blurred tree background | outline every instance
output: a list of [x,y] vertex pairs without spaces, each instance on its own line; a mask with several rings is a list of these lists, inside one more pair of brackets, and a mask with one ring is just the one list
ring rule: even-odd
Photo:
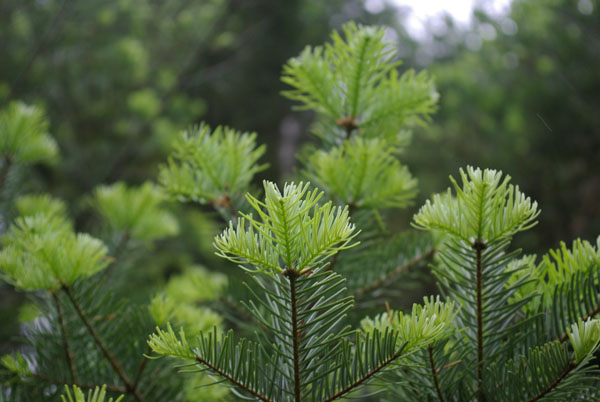
[[[282,64],[308,44],[324,43],[330,31],[347,21],[388,26],[390,37],[398,39],[399,52],[406,67],[428,68],[436,80],[441,99],[433,127],[415,132],[413,144],[404,157],[420,182],[420,201],[447,187],[447,176],[467,164],[504,170],[529,195],[541,204],[540,225],[519,240],[527,252],[541,251],[578,236],[592,240],[599,234],[600,162],[600,5],[594,0],[513,0],[509,14],[488,13],[482,7],[466,27],[447,17],[431,20],[421,38],[412,38],[404,28],[409,10],[382,1],[348,1],[290,0],[285,2],[228,0],[187,1],[3,0],[0,4],[0,108],[16,99],[43,107],[50,121],[50,131],[60,147],[61,162],[51,167],[38,165],[27,171],[26,186],[6,190],[1,202],[8,203],[15,193],[48,192],[67,201],[79,230],[90,230],[99,222],[90,210],[90,194],[97,185],[123,181],[134,185],[156,177],[159,164],[165,161],[173,135],[188,126],[204,121],[259,133],[258,142],[269,146],[265,160],[271,167],[260,175],[276,180],[293,172],[295,150],[304,142],[311,115],[290,112],[291,104],[278,94],[284,87],[279,80]],[[197,262],[218,270],[220,264],[212,255],[212,238],[217,230],[205,217],[207,211],[194,206],[174,206],[182,224],[181,236],[156,245],[152,253],[141,252],[133,274],[140,285],[137,294],[128,293],[129,299],[146,300],[170,276]],[[17,309],[23,298],[0,283],[0,355],[19,331]],[[3,216],[2,231],[12,216]]]

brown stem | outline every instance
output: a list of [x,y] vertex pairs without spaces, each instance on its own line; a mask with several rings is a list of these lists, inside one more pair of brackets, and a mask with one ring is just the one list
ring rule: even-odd
[[349,385],[335,394],[324,400],[324,402],[330,402],[341,397],[366,381],[371,377],[390,364],[401,356],[403,348],[401,350],[372,370],[364,376],[359,379],[353,383]]
[[133,389],[137,389],[141,380],[143,373],[145,370],[149,359],[144,356],[149,355],[152,353],[152,349],[148,346],[145,354],[142,358],[141,362],[140,362],[138,370],[136,376],[134,380]]
[[66,360],[68,364],[71,377],[74,383],[78,383],[78,379],[76,373],[74,365],[73,357],[74,355],[70,348],[68,340],[64,315],[58,296],[55,292],[51,292],[55,304],[58,316],[62,339]]
[[443,394],[442,393],[439,385],[438,376],[438,372],[435,367],[433,353],[433,347],[434,346],[430,345],[428,347],[428,351],[429,359],[431,370],[432,375],[436,391],[437,394],[440,402],[444,402]]
[[294,398],[296,402],[301,402],[300,372],[300,355],[299,350],[301,333],[298,324],[297,304],[296,285],[297,274],[295,271],[288,268],[285,272],[290,282],[290,298],[292,318],[292,329],[293,351],[294,390]]
[[219,375],[227,379],[228,381],[242,389],[261,400],[267,402],[273,402],[263,395],[256,391],[248,387],[217,367],[213,365],[207,361],[196,355],[195,360],[201,364],[207,367]]
[[528,402],[533,402],[537,401],[541,399],[555,388],[556,388],[561,381],[575,368],[577,367],[577,364],[572,362],[563,372],[560,376],[553,381],[550,385],[539,394],[532,398],[528,399]]
[[476,281],[477,325],[477,365],[476,369],[477,381],[477,398],[478,402],[486,402],[486,397],[483,388],[483,358],[484,351],[483,342],[483,279],[482,252],[485,248],[485,244],[481,242],[476,242],[473,246],[476,251]]
[[422,261],[432,257],[435,253],[437,249],[433,248],[424,253],[420,254],[404,264],[399,266],[395,269],[382,278],[377,280],[370,284],[362,287],[357,290],[354,295],[356,299],[367,294],[372,290],[377,289],[386,284],[390,282],[390,280],[399,275],[403,273],[416,265]]
[[140,392],[134,387],[116,358],[110,353],[97,332],[83,311],[81,307],[75,298],[71,290],[67,285],[63,285],[62,289],[66,294],[73,305],[88,331],[103,354],[125,385],[126,392],[132,394],[138,402],[144,402],[144,399]]

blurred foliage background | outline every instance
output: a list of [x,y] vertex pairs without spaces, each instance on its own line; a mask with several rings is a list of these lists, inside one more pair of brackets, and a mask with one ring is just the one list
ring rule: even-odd
[[[187,1],[3,0],[0,4],[0,108],[15,99],[43,107],[50,122],[49,131],[56,139],[61,154],[59,164],[31,166],[19,187],[7,187],[1,202],[8,205],[14,194],[47,192],[66,201],[78,230],[100,230],[91,206],[91,196],[96,186],[123,181],[133,185],[156,178],[159,164],[164,162],[174,135],[185,127],[204,121],[214,126],[221,124],[258,133],[258,142],[267,144],[266,162],[271,166],[258,176],[278,181],[292,174],[298,147],[306,141],[311,114],[292,112],[290,103],[278,94],[286,87],[280,82],[281,65],[307,45],[325,42],[330,31],[349,20],[387,26],[390,38],[396,39],[404,67],[427,68],[436,79],[441,104],[431,127],[414,132],[413,144],[403,157],[419,180],[420,194],[412,212],[432,193],[445,189],[448,176],[467,164],[502,169],[541,205],[540,225],[517,241],[527,252],[539,252],[579,236],[592,240],[600,233],[600,214],[597,207],[600,196],[600,4],[593,0],[513,0],[509,13],[497,14],[478,9],[467,27],[446,16],[430,20],[419,37],[412,37],[405,28],[409,10],[381,1],[348,1],[290,0],[285,2],[228,0]],[[127,281],[136,280],[138,291],[122,290],[131,299],[145,301],[173,275],[186,272],[195,263],[217,271],[224,265],[213,256],[212,239],[220,228],[209,211],[194,205],[172,205],[182,227],[180,237],[156,243],[151,252],[132,243],[128,246],[136,257]],[[19,331],[18,319],[23,297],[0,283],[0,354],[6,352]],[[2,231],[13,217],[9,213],[2,217]]]

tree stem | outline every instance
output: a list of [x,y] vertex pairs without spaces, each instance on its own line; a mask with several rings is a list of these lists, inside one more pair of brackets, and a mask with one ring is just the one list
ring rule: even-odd
[[300,337],[300,329],[298,326],[297,301],[296,288],[296,283],[297,273],[292,270],[288,269],[286,270],[290,285],[290,297],[292,313],[292,324],[293,356],[294,386],[294,400],[297,402],[301,401],[300,370],[300,355],[299,351]]
[[68,340],[64,315],[58,296],[55,292],[51,292],[54,301],[58,316],[62,339],[66,360],[68,364],[71,377],[74,383],[78,383],[78,379],[75,370],[73,358],[73,354],[70,348]]
[[436,391],[437,394],[440,402],[444,402],[443,394],[442,393],[439,385],[438,376],[437,370],[436,370],[434,361],[433,352],[433,346],[429,344],[428,349],[428,353],[430,365]]
[[485,248],[485,244],[478,241],[473,246],[476,251],[476,281],[477,315],[477,365],[476,369],[477,387],[477,398],[478,402],[486,402],[486,397],[483,388],[483,373],[484,369],[483,364],[484,355],[483,336],[483,277],[482,273],[483,269],[482,262],[482,252]]
[[97,332],[83,311],[81,307],[75,298],[71,290],[67,285],[63,285],[62,289],[66,294],[76,310],[79,316],[97,345],[114,370],[123,382],[128,393],[132,394],[138,402],[144,402],[144,399],[140,392],[134,387],[116,358],[110,353]]

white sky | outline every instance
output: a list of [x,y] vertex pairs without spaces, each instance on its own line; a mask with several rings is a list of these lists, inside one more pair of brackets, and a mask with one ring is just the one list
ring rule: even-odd
[[[409,7],[411,12],[407,22],[408,24],[407,28],[410,33],[418,36],[423,29],[424,22],[430,17],[446,13],[449,13],[457,22],[465,24],[469,22],[473,8],[476,4],[493,13],[502,13],[507,11],[510,4],[511,0],[387,0],[391,3],[403,7]],[[382,8],[385,0],[365,0],[365,8],[370,11],[377,12],[377,10]]]

